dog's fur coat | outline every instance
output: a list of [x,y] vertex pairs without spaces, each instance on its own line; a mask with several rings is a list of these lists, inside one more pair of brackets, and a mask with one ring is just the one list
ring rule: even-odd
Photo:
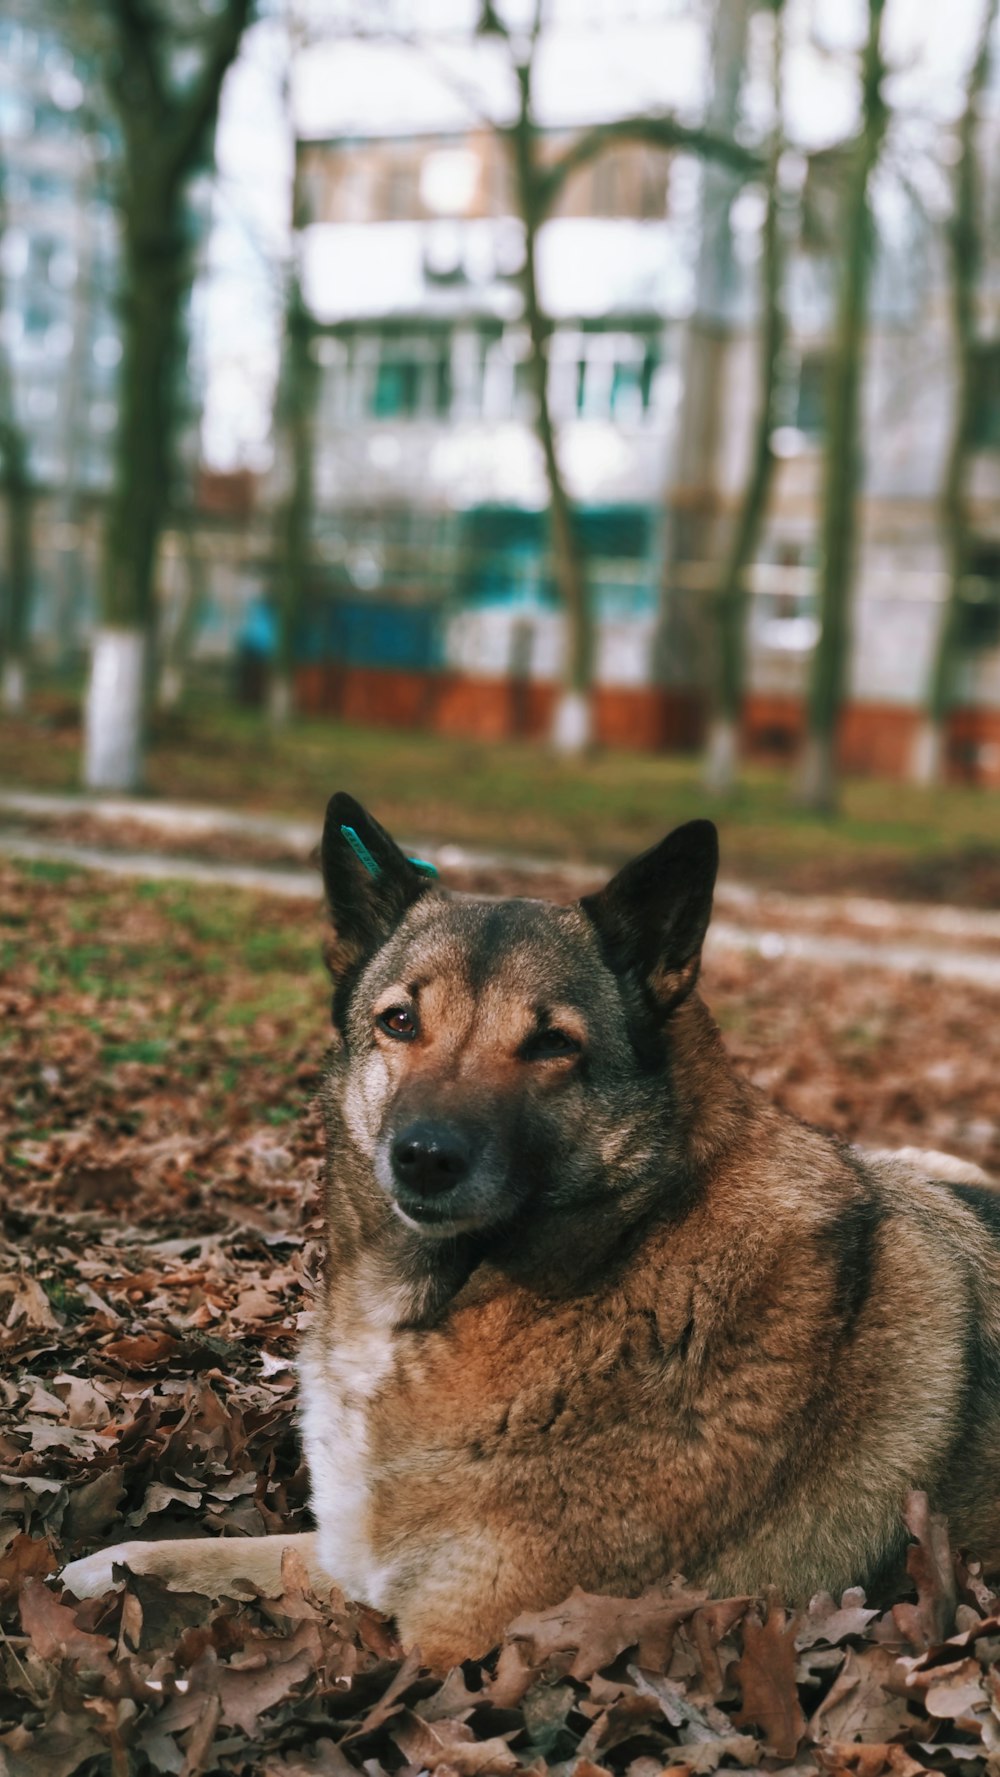
[[322,859],[336,934],[333,1061],[326,1088],[329,1253],[324,1296],[302,1359],[302,1422],[318,1529],[315,1537],[125,1545],[72,1564],[63,1579],[80,1596],[110,1584],[112,1560],[218,1591],[240,1575],[273,1590],[290,1539],[318,1578],[396,1615],[402,1636],[438,1668],[488,1648],[515,1614],[584,1589],[634,1593],[676,1569],[711,1589],[745,1593],[775,1583],[790,1601],[872,1580],[898,1561],[905,1538],[900,1508],[908,1487],[924,1487],[959,1539],[991,1564],[1000,1563],[1000,1199],[986,1185],[924,1178],[911,1161],[866,1160],[774,1108],[733,1069],[695,984],[717,863],[714,828],[691,822],[620,872],[604,891],[574,906],[456,899],[428,881],[354,801],[338,795],[328,809]]

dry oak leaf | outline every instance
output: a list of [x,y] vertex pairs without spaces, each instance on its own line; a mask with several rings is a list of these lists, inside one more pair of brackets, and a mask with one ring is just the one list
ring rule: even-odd
[[910,1756],[901,1745],[871,1743],[865,1745],[829,1743],[815,1749],[815,1756],[822,1771],[829,1777],[925,1777],[928,1768]]
[[281,1641],[273,1640],[261,1644],[258,1658],[240,1668],[220,1664],[215,1675],[215,1683],[221,1704],[223,1723],[238,1727],[251,1739],[256,1731],[258,1717],[289,1696],[292,1691],[315,1672],[321,1657],[319,1639],[313,1624],[304,1623],[293,1635]]
[[106,1743],[77,1712],[72,1717],[60,1709],[34,1734],[22,1725],[0,1737],[0,1777],[69,1777],[87,1761],[107,1752]]
[[352,1764],[332,1739],[320,1739],[307,1747],[265,1760],[262,1767],[262,1777],[358,1777],[357,1767]]
[[471,1728],[457,1720],[442,1720],[431,1725],[407,1708],[393,1723],[391,1730],[392,1737],[410,1764],[424,1770],[433,1771],[444,1765],[459,1773],[459,1777],[484,1777],[488,1773],[501,1777],[511,1777],[519,1768],[519,1760],[504,1738],[498,1737],[477,1741]]
[[886,1743],[914,1724],[906,1698],[887,1694],[889,1685],[898,1674],[896,1657],[889,1649],[873,1644],[859,1650],[849,1649],[843,1668],[809,1724],[811,1736],[819,1742],[849,1743],[855,1741]]
[[634,1599],[588,1594],[576,1587],[562,1604],[542,1611],[523,1613],[508,1626],[506,1641],[528,1643],[532,1665],[541,1666],[558,1654],[574,1653],[568,1676],[582,1681],[614,1661],[626,1648],[637,1647],[637,1663],[646,1669],[663,1671],[668,1663],[676,1625],[690,1616],[704,1601],[704,1595],[653,1589]]
[[796,1649],[803,1651],[821,1643],[836,1646],[850,1636],[862,1637],[868,1625],[880,1612],[865,1606],[865,1592],[860,1588],[853,1588],[844,1593],[839,1607],[828,1593],[819,1593],[811,1599],[806,1616],[801,1622],[796,1638]]
[[495,1708],[513,1708],[519,1705],[535,1680],[536,1668],[532,1665],[525,1643],[509,1641],[501,1648],[497,1661],[494,1676],[485,1680],[482,1694]]
[[78,1627],[74,1611],[58,1601],[43,1579],[31,1577],[25,1580],[20,1593],[20,1614],[23,1631],[30,1639],[35,1652],[43,1660],[82,1660],[92,1667],[106,1667],[108,1655],[116,1645],[108,1637],[87,1632]]
[[906,1567],[918,1591],[918,1603],[902,1602],[892,1608],[892,1617],[900,1632],[918,1653],[942,1643],[953,1630],[957,1595],[957,1586],[946,1521],[942,1515],[930,1513],[926,1493],[911,1490],[907,1496],[904,1512],[905,1522],[916,1542],[908,1549]]
[[99,1348],[102,1359],[109,1359],[128,1372],[140,1371],[157,1367],[164,1363],[180,1349],[179,1341],[170,1334],[163,1332],[141,1333],[133,1337],[122,1337]]
[[11,1329],[20,1326],[37,1330],[54,1330],[60,1327],[61,1323],[40,1283],[35,1278],[23,1273],[11,1273],[0,1277],[0,1310],[7,1328]]
[[776,1757],[792,1759],[805,1730],[805,1719],[800,1705],[795,1674],[795,1640],[798,1621],[775,1602],[771,1602],[763,1624],[756,1612],[747,1613],[743,1626],[744,1652],[729,1674],[741,1685],[742,1709],[732,1718],[736,1726],[755,1724],[762,1729]]
[[983,1672],[977,1660],[969,1659],[946,1667],[936,1669],[930,1676],[932,1681],[924,1693],[923,1702],[929,1714],[939,1719],[953,1720],[960,1729],[973,1733],[981,1731],[982,1722],[975,1712],[986,1709],[987,1700],[983,1685]]
[[0,1557],[0,1598],[18,1590],[22,1582],[31,1577],[41,1578],[54,1572],[57,1565],[55,1556],[46,1538],[36,1538],[19,1531],[7,1545]]
[[418,1679],[424,1669],[419,1647],[414,1647],[409,1652],[385,1690],[365,1716],[344,1738],[345,1743],[369,1735],[384,1725],[387,1720],[401,1711],[401,1697]]
[[666,1769],[672,1777],[702,1777],[715,1772],[724,1761],[745,1768],[754,1768],[761,1762],[764,1749],[759,1741],[750,1736],[730,1734],[682,1746],[673,1757],[683,1762],[672,1762]]

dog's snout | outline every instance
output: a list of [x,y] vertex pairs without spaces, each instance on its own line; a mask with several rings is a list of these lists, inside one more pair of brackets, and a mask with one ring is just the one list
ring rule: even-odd
[[391,1146],[391,1160],[394,1177],[401,1187],[426,1197],[442,1194],[451,1189],[464,1179],[469,1169],[471,1156],[467,1142],[459,1131],[446,1125],[425,1121],[411,1123],[396,1136]]

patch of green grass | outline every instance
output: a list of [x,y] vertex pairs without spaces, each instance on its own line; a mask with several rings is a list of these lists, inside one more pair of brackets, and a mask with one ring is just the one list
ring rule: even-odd
[[80,876],[80,871],[76,866],[56,861],[42,860],[28,860],[23,866],[27,874],[37,880],[60,885]]
[[41,1287],[52,1306],[57,1312],[72,1320],[81,1318],[88,1311],[82,1299],[65,1280],[58,1278],[40,1279]]
[[[280,732],[270,732],[262,715],[200,697],[176,715],[158,722],[147,761],[151,794],[310,821],[319,835],[326,800],[334,788],[348,788],[416,851],[433,842],[546,856],[556,862],[590,860],[610,865],[647,846],[674,823],[710,813],[720,826],[724,870],[732,875],[799,889],[837,887],[960,900],[980,861],[1000,871],[1000,805],[995,793],[957,784],[938,790],[872,779],[845,780],[837,818],[817,817],[794,807],[790,772],[749,768],[733,796],[716,803],[703,790],[698,757],[609,751],[574,762],[530,742],[479,743],[426,733],[357,727],[326,720],[299,720]],[[148,882],[133,885],[133,897],[160,905],[196,943],[220,949],[246,938],[238,896],[212,897],[187,884]],[[41,748],[30,718],[0,724],[0,746],[6,750],[10,782],[56,787],[77,771],[76,740],[62,730],[51,748]],[[280,940],[263,931],[256,935],[249,965],[264,972],[279,959]],[[979,904],[990,904],[992,881],[969,890]],[[34,866],[64,879],[69,866]],[[960,875],[942,876],[937,866],[955,866]]]
[[954,784],[938,791],[871,779],[845,781],[840,814],[835,820],[808,814],[792,805],[789,773],[750,768],[736,794],[717,805],[701,787],[701,762],[697,757],[607,751],[579,761],[561,760],[537,745],[522,742],[480,743],[429,734],[364,728],[320,720],[300,720],[279,734],[268,734],[259,715],[211,705],[164,728],[150,756],[150,775],[159,794],[219,802],[315,821],[318,836],[327,797],[334,788],[348,788],[406,839],[531,851],[557,859],[619,859],[680,821],[710,812],[718,821],[729,868],[752,864],[763,874],[780,876],[782,862],[873,850],[913,855],[980,847],[1000,857],[1000,818],[995,795]]
[[138,1062],[147,1065],[159,1065],[170,1052],[172,1045],[168,1039],[140,1039],[126,1042],[109,1042],[102,1045],[101,1060],[104,1065],[112,1066],[126,1062]]
[[289,1123],[294,1123],[301,1114],[301,1105],[276,1105],[264,1107],[263,1112],[264,1120],[271,1125],[278,1126]]

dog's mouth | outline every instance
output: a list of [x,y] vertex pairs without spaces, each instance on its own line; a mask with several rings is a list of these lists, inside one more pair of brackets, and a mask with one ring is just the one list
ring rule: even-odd
[[474,1214],[462,1214],[456,1205],[451,1209],[444,1205],[431,1205],[420,1201],[403,1200],[398,1193],[392,1193],[390,1197],[392,1210],[408,1228],[430,1239],[446,1239],[481,1230],[485,1224],[481,1216]]

